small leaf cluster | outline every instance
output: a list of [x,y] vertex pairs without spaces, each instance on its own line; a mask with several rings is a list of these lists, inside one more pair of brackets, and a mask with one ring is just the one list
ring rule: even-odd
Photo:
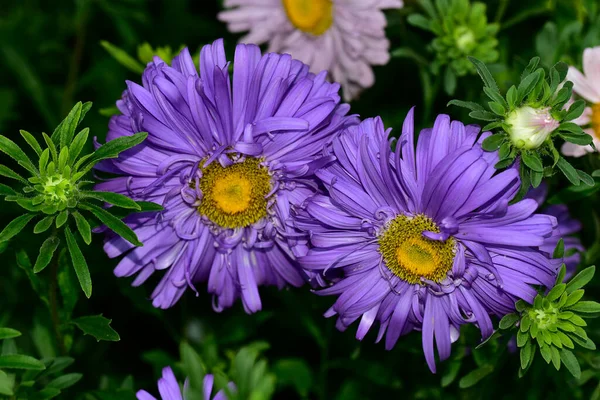
[[425,12],[426,16],[415,13],[408,16],[408,22],[413,25],[432,32],[436,35],[428,48],[436,57],[431,66],[433,73],[438,74],[445,66],[444,77],[444,86],[447,94],[453,94],[456,88],[456,81],[457,77],[475,73],[475,67],[467,60],[466,56],[470,55],[489,63],[494,62],[498,59],[499,53],[496,49],[498,41],[495,37],[499,29],[499,25],[495,23],[488,24],[486,13],[486,4],[479,2],[472,3],[468,0],[452,0],[436,1],[435,6],[431,0],[420,0],[419,3]]
[[[586,103],[582,100],[575,101],[567,108],[565,107],[572,96],[573,83],[565,80],[569,67],[564,63],[558,63],[551,68],[547,74],[545,69],[539,66],[539,57],[532,58],[522,74],[518,85],[512,85],[508,90],[505,97],[501,94],[496,82],[484,63],[477,59],[469,57],[484,83],[483,91],[490,100],[487,109],[478,103],[456,100],[452,100],[448,104],[470,109],[470,117],[488,122],[482,130],[495,132],[483,141],[482,146],[486,151],[498,151],[499,159],[495,167],[501,169],[509,167],[518,159],[520,160],[521,184],[521,192],[523,196],[530,186],[538,187],[544,177],[552,176],[556,167],[562,172],[573,185],[585,184],[591,186],[595,184],[593,178],[583,171],[577,170],[557,152],[554,141],[560,139],[579,145],[592,145],[592,137],[584,132],[580,126],[571,121],[582,115]],[[558,126],[537,148],[525,148],[511,139],[512,126],[508,121],[521,107],[530,107],[537,110],[547,110]]]
[[91,216],[137,247],[142,245],[133,231],[110,211],[102,207],[105,202],[127,210],[140,211],[155,209],[154,204],[138,203],[125,196],[116,193],[87,190],[85,186],[94,183],[83,179],[99,161],[115,158],[122,152],[142,142],[148,134],[140,133],[115,139],[97,148],[94,152],[80,156],[88,139],[89,129],[85,128],[75,134],[77,128],[91,107],[91,103],[78,102],[50,136],[42,132],[45,149],[31,133],[21,130],[21,135],[35,153],[37,159],[35,163],[15,142],[0,134],[0,149],[29,173],[27,179],[5,165],[0,165],[0,174],[15,181],[15,187],[0,184],[0,194],[5,195],[5,200],[16,203],[27,212],[11,221],[0,233],[0,243],[7,241],[19,233],[33,220],[38,220],[33,229],[35,235],[51,231],[41,246],[34,268],[35,274],[44,270],[58,254],[57,249],[65,243],[81,287],[87,297],[91,296],[92,288],[90,272],[76,238],[77,233],[88,246],[92,242],[90,221]]
[[562,283],[566,270],[564,263],[556,281],[556,285],[545,295],[540,294],[536,296],[532,305],[520,299],[516,304],[517,313],[507,314],[500,322],[500,329],[509,329],[518,325],[517,338],[517,345],[520,351],[521,372],[525,373],[532,364],[537,348],[547,364],[551,363],[558,371],[563,364],[570,373],[578,379],[582,372],[577,358],[573,352],[576,345],[589,350],[595,350],[596,346],[584,329],[587,325],[585,319],[600,316],[600,303],[581,300],[585,292],[582,288],[592,279],[595,272],[595,266],[586,268],[567,283]]
[[13,396],[19,399],[49,399],[59,396],[63,391],[76,384],[83,376],[79,373],[70,373],[65,374],[61,372],[73,363],[75,359],[68,357],[56,357],[39,360],[31,356],[20,354],[13,339],[21,336],[21,332],[10,328],[0,327],[0,342],[2,342],[2,351],[0,355],[0,396]]

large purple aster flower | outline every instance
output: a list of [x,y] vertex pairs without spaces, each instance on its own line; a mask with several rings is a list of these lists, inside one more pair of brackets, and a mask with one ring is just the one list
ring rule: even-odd
[[534,301],[537,285],[549,287],[554,283],[559,263],[550,259],[539,249],[556,225],[555,217],[534,213],[538,206],[534,200],[528,199],[509,205],[519,186],[518,171],[511,169],[498,173],[494,168],[497,154],[482,151],[480,143],[487,134],[478,139],[479,127],[466,126],[443,115],[438,117],[433,128],[421,131],[416,148],[414,144],[413,115],[411,110],[405,121],[401,135],[392,154],[388,134],[379,118],[366,120],[358,126],[350,128],[333,142],[332,149],[337,161],[316,173],[327,189],[327,195],[315,195],[298,215],[297,226],[310,233],[313,247],[300,261],[304,268],[336,276],[335,283],[319,293],[339,295],[337,300],[326,316],[338,315],[337,327],[342,330],[360,318],[357,338],[362,339],[376,320],[380,325],[377,341],[385,337],[385,348],[391,349],[401,335],[420,329],[427,364],[435,373],[434,340],[441,360],[448,358],[461,325],[470,323],[478,326],[484,338],[494,332],[490,315],[501,316],[513,311],[516,300]]
[[127,220],[145,246],[133,249],[131,244],[118,237],[110,237],[103,248],[110,257],[126,254],[115,270],[117,276],[138,276],[132,284],[140,285],[156,271],[163,271],[163,277],[152,295],[154,307],[170,308],[190,285],[208,281],[208,291],[214,295],[213,308],[218,311],[230,306],[240,296],[247,313],[262,309],[258,285],[303,285],[304,277],[294,258],[305,253],[307,241],[287,222],[291,211],[315,191],[313,171],[328,160],[321,156],[323,149],[344,126],[357,123],[356,117],[346,117],[349,106],[340,104],[339,85],[326,82],[326,72],[316,75],[309,73],[307,66],[287,55],[269,54],[262,56],[258,47],[253,45],[237,45],[231,82],[222,40],[202,48],[198,73],[186,48],[168,65],[158,58],[148,65],[142,77],[143,86],[128,81],[128,89],[117,104],[123,115],[111,119],[107,140],[141,131],[149,132],[146,142],[100,168],[123,176],[97,185],[99,189],[123,193],[135,199],[157,202],[165,206],[161,213],[143,213]]
[[[182,390],[170,366],[163,369],[161,378],[158,382],[158,387],[161,398],[161,400],[184,400],[187,385],[187,381]],[[227,400],[227,396],[222,390],[212,396],[214,380],[214,376],[209,374],[204,377],[203,384],[203,400]],[[138,400],[157,400],[156,398],[143,389],[137,392],[136,396]],[[229,386],[231,390],[235,390],[235,386],[230,382]]]

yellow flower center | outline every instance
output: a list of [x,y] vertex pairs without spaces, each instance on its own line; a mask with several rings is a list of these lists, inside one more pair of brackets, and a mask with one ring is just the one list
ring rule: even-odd
[[453,264],[455,243],[454,239],[450,238],[443,242],[428,239],[422,235],[422,231],[441,232],[436,224],[429,218],[423,215],[417,215],[413,217],[399,215],[389,223],[385,231],[379,238],[379,250],[383,257],[387,268],[395,275],[403,280],[413,284],[421,282],[421,278],[438,282],[443,280]]
[[215,223],[225,228],[235,228],[247,226],[266,216],[267,210],[267,196],[271,189],[271,181],[270,176],[266,168],[260,165],[260,159],[248,158],[242,162],[226,167],[221,166],[217,161],[202,169],[203,176],[200,181],[200,188],[203,194],[202,200],[198,210],[201,214],[206,216]]
[[332,0],[282,0],[283,5],[290,22],[298,29],[304,32],[317,36],[322,34],[329,29],[333,22],[333,4]]
[[600,138],[600,103],[599,103],[592,105],[592,122],[591,122],[596,138]]

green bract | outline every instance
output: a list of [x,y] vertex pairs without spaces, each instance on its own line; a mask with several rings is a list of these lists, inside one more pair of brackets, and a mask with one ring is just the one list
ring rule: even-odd
[[594,186],[594,180],[586,173],[571,166],[557,151],[554,141],[558,139],[581,145],[592,145],[592,137],[584,132],[580,126],[570,121],[579,117],[584,111],[585,104],[582,100],[576,101],[567,108],[564,107],[571,98],[573,83],[565,80],[568,68],[565,63],[558,63],[547,72],[539,66],[539,57],[532,58],[523,72],[519,84],[511,86],[505,96],[502,95],[493,77],[483,62],[470,56],[470,60],[476,68],[484,83],[484,92],[490,100],[487,109],[477,103],[457,100],[450,100],[450,104],[470,109],[470,117],[488,122],[483,128],[484,131],[491,130],[495,133],[484,140],[481,146],[487,151],[499,151],[499,159],[495,168],[501,169],[511,166],[516,160],[520,160],[521,189],[516,198],[523,198],[530,185],[538,187],[543,178],[554,174],[556,167],[575,185],[583,184]]
[[470,3],[469,0],[453,0],[435,1],[435,7],[431,0],[419,0],[419,3],[425,11],[427,16],[419,14],[413,14],[408,17],[408,22],[415,26],[428,30],[436,35],[428,48],[436,57],[431,66],[432,71],[437,75],[444,67],[444,86],[449,95],[454,92],[456,85],[456,77],[476,72],[474,66],[468,61],[467,56],[472,56],[487,62],[495,62],[500,55],[496,49],[498,41],[495,37],[499,29],[499,25],[495,23],[488,24],[486,13],[486,4],[478,2]]
[[571,374],[579,379],[581,371],[578,361],[572,351],[578,345],[586,349],[595,350],[596,346],[584,329],[587,325],[584,319],[598,316],[600,312],[600,304],[592,301],[581,301],[584,294],[582,287],[588,283],[593,277],[595,270],[593,266],[583,270],[566,284],[562,282],[565,275],[565,267],[563,264],[555,285],[546,295],[538,294],[532,306],[521,300],[516,303],[517,313],[509,314],[503,317],[500,323],[501,329],[507,329],[517,325],[517,345],[520,349],[521,370],[525,372],[531,365],[537,348],[548,365],[551,361],[558,371],[563,363]]
[[42,245],[34,267],[34,272],[40,272],[49,265],[53,258],[58,256],[57,248],[63,243],[67,248],[81,286],[87,297],[91,296],[91,278],[85,259],[78,245],[74,231],[78,233],[86,244],[91,244],[91,228],[88,220],[93,216],[110,229],[135,245],[141,246],[134,232],[118,218],[101,206],[105,203],[130,210],[141,211],[150,207],[144,203],[138,203],[125,196],[116,193],[91,191],[83,188],[93,182],[83,180],[95,164],[104,159],[115,158],[122,152],[142,142],[147,137],[145,132],[115,139],[101,146],[95,152],[79,157],[88,138],[89,129],[85,128],[75,135],[75,130],[91,107],[91,102],[83,104],[79,101],[50,137],[42,132],[45,145],[45,150],[32,134],[20,130],[21,135],[33,150],[38,159],[35,163],[15,142],[0,134],[0,151],[4,152],[26,170],[29,177],[25,178],[4,165],[0,165],[0,174],[18,182],[18,187],[10,187],[3,184],[1,193],[6,195],[4,200],[15,202],[28,212],[12,220],[0,233],[0,243],[8,240],[15,236],[33,219],[39,219],[33,230],[36,234],[46,232],[52,227],[49,235]]

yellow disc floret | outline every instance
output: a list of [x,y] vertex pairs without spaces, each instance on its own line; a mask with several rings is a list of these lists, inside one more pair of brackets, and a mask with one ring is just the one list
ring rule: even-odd
[[591,123],[596,137],[598,139],[600,139],[600,103],[599,103],[592,105],[592,119]]
[[215,223],[225,228],[237,228],[247,226],[266,216],[267,210],[267,196],[271,189],[271,179],[267,169],[260,165],[260,159],[248,158],[241,162],[224,167],[217,161],[202,169],[202,177],[200,181],[200,188],[203,194],[202,200],[198,209],[201,214],[206,216]]
[[379,250],[383,256],[386,266],[393,274],[410,283],[421,283],[421,278],[433,281],[439,282],[445,278],[448,271],[453,267],[455,242],[453,238],[442,241],[431,240],[423,236],[421,232],[428,231],[439,233],[440,231],[436,224],[429,218],[423,215],[418,215],[411,217],[399,215],[389,223],[379,238]]
[[329,29],[333,22],[333,4],[332,0],[282,0],[286,13],[291,23],[298,29],[304,32],[317,36],[322,34]]

